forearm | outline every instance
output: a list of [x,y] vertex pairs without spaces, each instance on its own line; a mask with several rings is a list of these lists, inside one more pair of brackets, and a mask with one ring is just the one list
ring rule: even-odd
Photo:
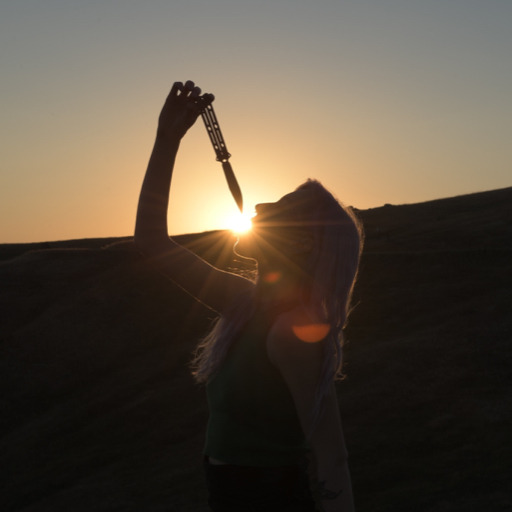
[[138,205],[135,233],[135,240],[140,249],[149,249],[151,245],[168,238],[167,223],[167,213],[169,201],[169,194],[173,168],[180,141],[179,137],[168,137],[158,134],[156,138],[142,187]]
[[318,475],[318,500],[321,506],[322,512],[352,512],[355,510],[354,506],[350,474],[347,460],[346,459],[333,465],[325,466],[320,465],[317,469]]
[[319,420],[312,438],[312,445],[315,462],[315,473],[318,483],[318,489],[319,501],[324,512],[354,512],[354,507],[351,480],[348,464],[348,453],[345,442],[336,392],[333,385],[325,399],[325,409]]
[[184,85],[180,82],[175,82],[165,102],[159,117],[157,135],[141,191],[138,208],[135,232],[135,241],[140,250],[147,253],[159,253],[169,245],[167,226],[167,213],[172,172],[180,141],[187,131],[194,123],[201,112],[205,108],[214,100],[213,94],[205,94],[200,96],[201,90],[191,81],[187,81]]

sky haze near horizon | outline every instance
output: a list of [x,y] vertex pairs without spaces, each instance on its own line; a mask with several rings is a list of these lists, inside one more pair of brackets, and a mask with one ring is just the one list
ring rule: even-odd
[[[215,109],[248,210],[257,202],[274,201],[310,177],[318,179],[344,203],[363,209],[388,203],[403,204],[511,186],[512,72],[512,2],[505,0],[263,0],[254,3],[235,0],[122,0],[21,0],[0,6],[0,54],[2,63],[0,193],[0,243],[24,242],[132,235],[138,195],[153,142],[159,112],[173,81],[192,79],[206,92],[215,93]],[[170,235],[225,228],[225,219],[237,211],[200,118],[181,144],[171,190]]]

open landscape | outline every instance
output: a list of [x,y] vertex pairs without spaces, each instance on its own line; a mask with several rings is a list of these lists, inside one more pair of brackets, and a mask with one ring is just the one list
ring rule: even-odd
[[[205,393],[190,377],[189,362],[198,338],[205,333],[215,315],[148,266],[136,250],[130,237],[0,245],[0,373],[2,382],[0,447],[1,459],[1,510],[6,512],[105,511],[156,511],[196,512],[207,511],[201,452],[207,416]],[[512,511],[512,188],[408,205],[388,205],[359,212],[366,230],[366,242],[355,294],[356,305],[346,334],[345,379],[337,384],[358,512],[485,512]],[[191,249],[219,267],[242,272],[249,270],[232,256],[233,235],[224,231],[176,237]]]

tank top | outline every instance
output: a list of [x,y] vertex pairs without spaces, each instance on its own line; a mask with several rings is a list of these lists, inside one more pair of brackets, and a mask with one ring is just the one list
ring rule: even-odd
[[269,359],[266,347],[266,339],[276,315],[272,315],[263,309],[258,309],[231,347],[220,369],[208,382],[206,388],[210,414],[208,423],[204,454],[230,464],[246,466],[280,466],[300,463],[308,449],[292,396],[279,370]]

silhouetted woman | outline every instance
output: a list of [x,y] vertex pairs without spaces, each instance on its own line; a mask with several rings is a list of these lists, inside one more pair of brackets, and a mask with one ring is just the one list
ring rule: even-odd
[[[217,323],[201,344],[196,355],[196,379],[206,384],[210,414],[204,451],[210,506],[213,511],[315,511],[312,494],[323,511],[353,511],[352,490],[334,380],[341,370],[343,329],[346,322],[362,244],[361,229],[351,210],[343,207],[318,182],[310,180],[276,202],[257,205],[252,230],[238,241],[235,251],[258,262],[257,282],[215,268],[168,237],[166,221],[172,170],[181,139],[213,97],[189,82],[174,84],[160,115],[156,139],[141,192],[134,240],[141,252],[167,276],[220,315]],[[315,485],[311,493],[306,470],[306,458],[312,460]]]

